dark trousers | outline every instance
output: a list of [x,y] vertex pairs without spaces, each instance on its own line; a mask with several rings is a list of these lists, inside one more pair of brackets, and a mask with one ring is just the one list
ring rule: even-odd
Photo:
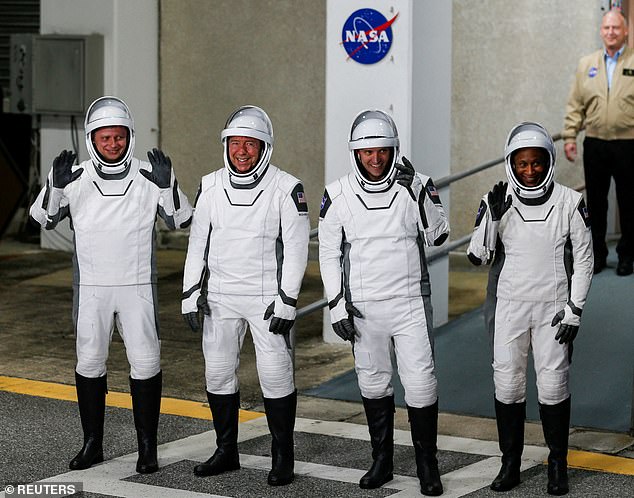
[[608,252],[606,242],[608,199],[611,177],[615,180],[616,193],[621,229],[621,237],[617,245],[617,253],[620,259],[634,259],[634,197],[630,188],[634,183],[634,140],[603,140],[595,138],[586,137],[584,141],[584,151],[583,155],[588,211],[589,211],[595,259],[605,258]]

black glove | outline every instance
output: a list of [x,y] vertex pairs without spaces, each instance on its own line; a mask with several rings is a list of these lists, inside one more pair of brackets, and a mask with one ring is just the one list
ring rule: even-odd
[[188,326],[192,329],[193,332],[197,332],[201,330],[202,322],[204,319],[204,315],[210,316],[212,314],[205,296],[202,295],[197,298],[197,304],[198,310],[194,312],[191,312],[183,314],[183,317]]
[[[562,323],[559,326],[558,332],[556,333],[555,338],[561,344],[566,344],[571,343],[575,339],[579,329],[579,326],[571,325]],[[562,310],[556,314],[551,323],[553,327],[560,323],[563,319],[566,311]]]
[[284,319],[276,316],[274,316],[275,304],[274,300],[267,308],[262,319],[267,320],[273,316],[269,325],[269,330],[271,333],[283,335],[287,348],[292,349],[289,335],[295,320]]
[[498,184],[494,185],[493,189],[489,193],[487,198],[493,221],[499,221],[508,209],[511,207],[512,199],[510,195],[506,196],[506,192],[508,184],[500,181]]
[[407,188],[411,188],[412,183],[415,175],[415,170],[411,163],[407,158],[402,156],[403,164],[396,163],[395,167],[398,171],[395,179],[397,183]]
[[172,168],[171,159],[160,150],[155,147],[152,151],[148,151],[147,154],[149,160],[152,166],[152,172],[143,169],[139,170],[142,175],[162,189],[170,187],[171,175]]
[[363,318],[363,316],[359,310],[355,306],[350,303],[346,303],[345,308],[348,313],[348,317],[332,324],[333,329],[336,334],[345,341],[354,342],[355,335],[354,322],[354,317]]
[[75,180],[80,177],[83,172],[83,168],[79,168],[74,172],[72,172],[72,166],[76,159],[75,152],[64,150],[54,159],[52,168],[53,172],[52,178],[53,180],[53,187],[62,189]]

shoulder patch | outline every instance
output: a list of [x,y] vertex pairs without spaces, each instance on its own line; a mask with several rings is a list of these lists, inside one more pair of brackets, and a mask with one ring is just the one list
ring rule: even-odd
[[484,200],[482,199],[480,203],[476,217],[475,223],[475,227],[478,227],[482,221],[486,212],[487,208],[487,206]]
[[332,202],[328,193],[328,192],[327,188],[324,192],[320,207],[320,212],[319,217],[323,219],[325,216]]
[[581,216],[583,220],[586,227],[590,227],[590,218],[588,210],[584,199],[582,198],[579,203],[577,209]]
[[303,186],[300,182],[294,188],[291,193],[291,197],[297,209],[300,214],[304,213],[308,213],[308,206],[307,204]]
[[427,182],[425,186],[427,193],[434,204],[441,204],[441,202],[439,194],[431,178],[427,181]]

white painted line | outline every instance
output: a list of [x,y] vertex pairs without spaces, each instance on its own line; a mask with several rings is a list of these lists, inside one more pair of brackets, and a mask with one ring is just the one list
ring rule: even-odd
[[[82,482],[86,492],[130,498],[141,496],[150,496],[158,498],[196,498],[221,496],[125,481],[123,479],[137,474],[135,468],[137,456],[136,452],[101,463],[83,471],[72,471],[46,479],[40,482]],[[441,476],[444,489],[443,498],[459,497],[488,486],[497,474],[500,464],[498,444],[494,442],[448,436],[438,436],[438,445],[440,450],[490,456],[491,457]],[[158,446],[159,465],[163,467],[185,460],[206,461],[216,449],[215,432],[209,431]],[[296,424],[295,431],[369,441],[369,435],[366,425],[305,419],[298,418]],[[295,475],[356,484],[366,471],[308,462],[295,461]],[[393,497],[404,498],[420,497],[420,486],[417,477],[396,475],[383,487],[399,491]],[[269,434],[266,418],[262,417],[239,424],[239,442]],[[545,447],[525,446],[522,463],[522,471],[541,463],[546,459],[548,451]],[[243,467],[269,471],[271,464],[270,457],[240,454],[240,462]],[[395,430],[395,444],[412,445],[409,431]],[[0,498],[5,498],[5,493],[1,492]]]

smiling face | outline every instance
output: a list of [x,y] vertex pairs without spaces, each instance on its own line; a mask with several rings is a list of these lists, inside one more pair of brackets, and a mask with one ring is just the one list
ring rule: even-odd
[[115,163],[125,154],[128,143],[128,129],[123,126],[112,126],[99,128],[93,132],[92,139],[97,151],[106,162]]
[[259,159],[262,146],[259,140],[251,137],[237,136],[232,136],[227,138],[228,142],[228,155],[231,163],[238,173],[246,173],[256,166]]
[[528,187],[537,187],[543,180],[547,171],[549,161],[548,156],[545,150],[540,148],[529,147],[520,149],[514,154],[513,161],[513,166],[516,177],[523,186]]
[[387,168],[391,158],[392,148],[388,147],[377,147],[375,148],[359,149],[357,152],[357,156],[365,172],[365,176],[371,181],[379,181],[385,176]]
[[623,46],[628,35],[628,28],[623,17],[620,13],[613,11],[609,11],[603,17],[600,31],[600,35],[603,41],[606,50],[611,57]]

